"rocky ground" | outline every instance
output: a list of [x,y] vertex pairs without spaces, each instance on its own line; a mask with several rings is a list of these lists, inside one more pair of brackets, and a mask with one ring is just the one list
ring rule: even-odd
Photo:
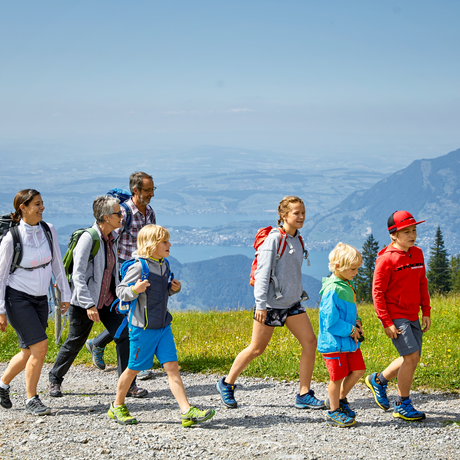
[[[218,375],[183,374],[184,383],[191,403],[202,408],[216,408],[216,416],[209,421],[191,428],[182,428],[179,418],[179,410],[169,390],[166,377],[161,371],[156,371],[155,378],[141,384],[151,392],[145,399],[128,399],[128,408],[140,423],[130,426],[119,425],[107,416],[109,402],[114,399],[117,376],[115,368],[102,372],[94,368],[73,367],[66,377],[63,387],[66,396],[59,398],[50,398],[47,393],[47,372],[50,367],[46,365],[39,386],[41,399],[54,410],[51,415],[42,417],[27,415],[24,410],[25,387],[23,373],[11,384],[13,409],[0,411],[0,459],[128,459],[254,459],[388,459],[393,458],[416,459],[460,459],[460,427],[456,422],[460,422],[460,395],[444,393],[413,393],[414,406],[426,412],[428,420],[409,423],[392,417],[392,411],[385,413],[375,405],[368,389],[359,384],[348,397],[353,407],[358,413],[356,426],[348,428],[333,428],[326,425],[324,411],[297,410],[293,405],[297,388],[297,384],[266,379],[242,378],[236,396],[239,403],[238,410],[223,409],[215,385]],[[314,384],[317,396],[325,398],[326,384]],[[5,368],[5,364],[0,364],[0,372]],[[390,390],[393,399],[396,390]]]

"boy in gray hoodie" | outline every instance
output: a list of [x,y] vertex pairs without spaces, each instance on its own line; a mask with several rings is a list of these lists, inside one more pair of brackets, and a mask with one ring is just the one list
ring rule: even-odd
[[[181,287],[180,282],[173,277],[166,259],[170,251],[169,233],[165,228],[152,224],[142,228],[138,235],[137,244],[137,260],[130,267],[116,291],[118,298],[124,302],[131,302],[137,299],[134,310],[128,313],[129,320],[128,324],[130,345],[130,354],[128,366],[119,379],[115,401],[111,403],[108,415],[120,424],[134,424],[138,421],[130,415],[124,401],[130,384],[139,371],[152,368],[155,355],[166,372],[170,388],[181,409],[182,426],[186,427],[210,419],[215,413],[214,409],[200,410],[190,405],[187,399],[178,366],[176,349],[170,325],[172,317],[167,308],[168,296],[178,293]],[[140,259],[144,260],[148,267],[148,279],[142,280],[142,263]]]

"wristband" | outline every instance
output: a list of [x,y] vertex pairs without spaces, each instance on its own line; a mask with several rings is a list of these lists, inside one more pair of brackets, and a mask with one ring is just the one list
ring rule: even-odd
[[352,332],[351,330],[350,336],[353,336],[355,332],[355,327],[353,324],[352,328]]

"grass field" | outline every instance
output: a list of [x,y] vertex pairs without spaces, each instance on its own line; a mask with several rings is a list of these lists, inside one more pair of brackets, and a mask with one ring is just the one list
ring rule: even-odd
[[[183,370],[192,372],[215,373],[226,374],[237,354],[250,343],[252,327],[252,311],[239,311],[220,313],[215,311],[204,313],[197,312],[183,313],[175,313],[172,325],[178,351],[179,364]],[[439,296],[432,298],[432,328],[424,337],[423,352],[421,362],[416,371],[413,388],[458,391],[460,387],[460,295]],[[244,372],[245,376],[260,377],[270,376],[277,379],[294,380],[298,379],[298,363],[301,351],[297,342],[286,328],[277,328],[269,345],[263,355],[252,362]],[[368,372],[381,371],[390,361],[398,356],[376,316],[372,305],[364,303],[357,308],[362,319],[365,336],[362,349]],[[17,339],[13,329],[9,326],[7,332],[0,335],[0,362],[7,362],[17,351]],[[328,375],[320,354],[318,352],[313,378],[317,381],[328,381]],[[59,349],[54,343],[54,325],[50,321],[49,330],[50,345],[46,361],[53,362]],[[116,365],[115,345],[112,343],[106,348],[105,359],[107,363]],[[90,356],[84,347],[74,363],[92,365]],[[318,328],[318,310],[309,310],[308,314],[316,332]],[[90,337],[95,337],[104,327],[96,323]],[[65,339],[67,331],[64,331],[61,341]]]

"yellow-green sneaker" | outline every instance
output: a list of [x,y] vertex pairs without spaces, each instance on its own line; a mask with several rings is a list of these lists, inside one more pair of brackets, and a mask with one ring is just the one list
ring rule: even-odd
[[124,404],[114,408],[112,402],[108,411],[109,417],[115,420],[119,423],[124,425],[131,424],[137,424],[137,420],[129,414],[128,407]]
[[212,418],[215,414],[215,409],[209,409],[205,411],[204,410],[200,410],[195,407],[191,406],[186,414],[181,413],[182,427],[188,427],[197,423],[203,422]]

